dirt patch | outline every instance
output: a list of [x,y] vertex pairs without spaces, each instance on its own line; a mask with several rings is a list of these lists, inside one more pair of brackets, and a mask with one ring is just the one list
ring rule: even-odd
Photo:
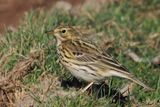
[[[17,62],[17,63],[13,68],[7,75],[8,76],[3,77],[3,79],[0,79],[0,106],[3,105],[3,107],[7,106],[7,107],[11,105],[12,107],[14,103],[17,99],[16,98],[17,91],[19,94],[19,92],[21,93],[26,91],[22,91],[24,86],[23,85],[21,82],[21,80],[23,80],[25,76],[33,72],[34,67],[39,65],[38,61],[43,62],[42,60],[43,56],[43,52],[42,51],[32,50],[29,55],[28,57],[23,58]],[[2,78],[2,75],[0,75],[0,78]]]
[[[18,61],[10,72],[4,77],[0,81],[0,106],[4,107],[11,106],[19,106],[28,105],[25,107],[31,106],[35,106],[39,104],[47,102],[48,98],[55,98],[55,96],[66,97],[75,96],[82,93],[79,91],[87,85],[87,84],[74,78],[71,80],[65,80],[61,79],[55,75],[48,74],[44,69],[44,71],[38,79],[39,83],[35,84],[23,84],[23,81],[26,76],[32,73],[34,73],[34,68],[37,67],[43,67],[45,62],[44,61],[44,52],[41,48],[40,50],[32,49],[29,54],[28,56],[25,56],[18,60]],[[114,89],[110,89],[109,86],[104,83],[101,84],[97,85],[96,84],[91,87],[87,90],[86,90],[88,95],[92,96],[96,96],[96,98],[107,97],[113,97],[113,102],[120,102],[124,105],[127,97],[122,95],[118,90]],[[69,89],[69,91],[65,90],[63,90],[67,88]],[[3,76],[1,75],[0,75],[1,78]]]
[[[24,13],[30,10],[38,8],[43,8],[47,9],[54,5],[58,0],[33,0],[35,1],[31,0],[26,1],[24,0],[1,0],[0,3],[0,33],[3,33],[5,29],[5,28],[10,26],[13,27],[17,27],[19,24],[21,19],[24,15]],[[84,0],[79,1],[71,0],[65,0],[68,2],[74,5],[78,4],[83,2]]]

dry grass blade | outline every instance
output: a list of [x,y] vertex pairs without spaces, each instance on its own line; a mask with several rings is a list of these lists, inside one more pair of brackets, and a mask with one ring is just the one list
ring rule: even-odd
[[5,64],[6,65],[8,62],[9,61],[8,58],[14,54],[14,49],[12,48],[10,48],[8,52],[4,54],[5,53],[0,53],[1,55],[0,56],[1,60],[0,65],[0,74],[4,73],[3,72],[3,68]]
[[9,73],[7,78],[14,81],[17,80],[19,80],[26,76],[27,74],[32,73],[33,68],[38,64],[38,60],[39,62],[41,61],[43,56],[43,52],[42,51],[32,50],[31,51],[29,55],[30,56],[24,59],[21,59],[14,67],[10,73]]
[[103,36],[101,39],[102,42],[100,44],[100,48],[105,51],[109,48],[113,47],[114,45],[115,38],[114,37],[105,39],[104,38]]
[[39,51],[36,50],[32,51],[31,51],[29,56],[26,58],[24,58],[18,61],[17,63],[4,79],[0,81],[0,95],[1,93],[0,103],[7,104],[5,105],[12,104],[14,103],[16,98],[15,97],[15,92],[19,90],[19,91],[23,88],[20,86],[22,86],[20,81],[28,74],[33,72],[34,67],[36,66],[38,61],[43,60],[40,58],[44,58],[42,57],[43,55],[43,51]]
[[151,33],[147,39],[146,41],[148,45],[152,48],[159,50],[160,44],[160,33]]

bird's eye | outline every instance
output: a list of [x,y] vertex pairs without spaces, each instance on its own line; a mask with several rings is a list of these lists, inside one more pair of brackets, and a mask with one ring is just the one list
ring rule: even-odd
[[65,33],[66,33],[66,30],[64,29],[60,32]]

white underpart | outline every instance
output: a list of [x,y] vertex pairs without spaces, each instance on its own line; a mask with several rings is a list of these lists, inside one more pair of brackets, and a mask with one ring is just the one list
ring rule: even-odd
[[100,78],[99,76],[91,75],[96,73],[89,68],[85,66],[71,65],[65,67],[71,72],[71,74],[80,79],[90,82],[97,82],[97,80],[102,80],[103,78],[102,77]]

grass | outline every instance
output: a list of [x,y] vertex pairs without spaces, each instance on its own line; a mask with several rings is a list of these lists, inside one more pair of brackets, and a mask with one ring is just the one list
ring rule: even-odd
[[[147,0],[144,4],[140,6],[136,6],[129,2],[125,2],[118,4],[114,3],[112,4],[104,5],[98,13],[92,11],[91,18],[86,15],[82,15],[78,16],[75,14],[71,15],[67,12],[62,11],[54,9],[48,12],[42,11],[32,10],[26,15],[24,20],[16,32],[7,31],[1,41],[0,46],[0,55],[1,59],[0,62],[1,72],[5,73],[11,71],[14,66],[22,56],[26,57],[32,49],[44,50],[43,66],[37,66],[33,69],[34,73],[30,74],[23,80],[24,84],[37,84],[39,76],[44,72],[57,75],[58,77],[66,79],[72,79],[72,76],[55,61],[57,61],[57,57],[54,38],[45,34],[45,30],[48,30],[62,23],[73,25],[87,26],[93,28],[97,32],[104,32],[104,37],[108,38],[115,37],[114,43],[112,47],[109,51],[126,66],[132,72],[139,78],[146,81],[147,83],[156,90],[152,92],[146,92],[142,90],[139,86],[136,86],[133,94],[140,103],[144,104],[150,101],[158,104],[160,100],[160,71],[159,67],[160,66],[156,67],[150,63],[151,59],[156,56],[160,53],[159,46],[160,48],[160,36],[157,36],[157,39],[153,40],[153,41],[159,45],[150,44],[152,41],[149,37],[155,34],[160,35],[160,20],[157,14],[156,9],[160,10],[159,6],[160,6],[159,0],[153,0],[151,1]],[[73,97],[58,97],[52,98],[48,97],[46,103],[38,103],[38,106],[42,106],[50,107],[48,106],[61,107],[84,107],[97,107],[101,106],[103,107],[122,106],[118,103],[111,103],[111,97],[107,98],[103,98],[97,99],[93,96],[83,94]],[[137,53],[140,56],[144,58],[144,61],[139,63],[134,62],[125,57],[124,51],[128,50],[126,49],[130,49]],[[125,81],[118,81],[122,79],[112,78],[112,87],[119,87]],[[135,42],[138,42],[138,45],[131,45]],[[125,105],[131,106],[130,101]]]

